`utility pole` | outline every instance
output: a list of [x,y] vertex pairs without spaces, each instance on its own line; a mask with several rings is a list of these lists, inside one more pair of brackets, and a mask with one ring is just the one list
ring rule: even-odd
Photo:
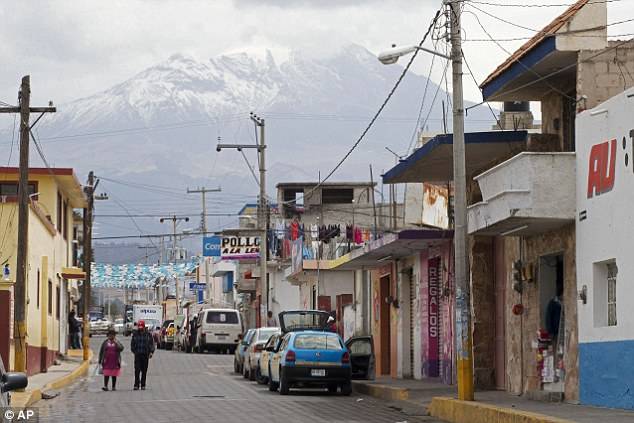
[[[203,233],[203,237],[207,236],[206,209],[206,193],[211,192],[221,192],[221,186],[216,189],[207,189],[203,186],[204,187],[193,190],[187,189],[188,194],[200,193],[202,198],[201,232]],[[211,288],[209,278],[209,261],[208,257],[203,257],[204,261],[204,268],[205,284],[207,292],[207,297],[211,303]]]
[[82,295],[83,299],[82,341],[83,351],[83,360],[88,360],[90,348],[89,343],[90,332],[89,317],[89,308],[91,297],[91,277],[92,249],[92,229],[93,223],[94,199],[102,200],[108,197],[104,195],[96,197],[94,194],[99,183],[99,179],[95,181],[94,171],[90,171],[88,177],[88,182],[84,189],[87,199],[87,206],[83,211],[83,265],[85,276]]
[[474,401],[473,366],[471,324],[471,310],[467,237],[467,214],[464,121],[463,87],[462,82],[461,11],[462,0],[445,0],[450,16],[450,30],[453,85],[453,170],[455,189],[455,223],[454,232],[455,254],[456,318],[457,373],[458,391],[459,400]]
[[[29,200],[28,178],[29,172],[29,150],[30,132],[32,128],[44,114],[56,112],[56,108],[52,106],[52,102],[49,103],[49,107],[30,107],[30,76],[26,75],[22,79],[19,94],[19,106],[1,107],[0,113],[20,113],[20,151],[18,197],[18,240],[16,277],[14,289],[14,334],[15,358],[14,371],[23,372],[27,371],[26,342],[26,292],[28,257],[28,232]],[[40,112],[41,114],[34,123],[30,125],[30,113]]]
[[[260,288],[266,287],[267,271],[267,223],[268,209],[266,195],[266,181],[265,152],[266,148],[265,139],[265,120],[251,112],[250,118],[259,130],[259,142],[257,145],[249,144],[217,144],[217,151],[219,152],[224,148],[238,149],[241,153],[243,149],[257,149],[259,162],[259,188],[258,217],[258,225],[261,232],[259,249],[260,253]],[[260,310],[257,310],[258,316],[260,316]]]
[[[179,221],[183,221],[188,222],[190,217],[180,217],[173,215],[174,216],[164,217],[160,218],[160,222],[163,223],[167,221],[171,221],[173,226],[172,253],[172,259],[175,263],[177,259],[176,253],[177,243],[176,236],[177,238],[177,225]],[[176,313],[179,314],[179,303],[178,280],[179,279],[175,278],[175,283],[176,305]]]

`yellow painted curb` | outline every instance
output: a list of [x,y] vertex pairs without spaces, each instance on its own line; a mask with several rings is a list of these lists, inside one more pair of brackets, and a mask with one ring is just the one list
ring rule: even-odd
[[572,421],[535,413],[478,402],[464,401],[446,397],[434,397],[428,409],[430,415],[445,421],[453,423],[490,423],[492,422],[501,423],[574,423]]
[[405,388],[394,387],[386,385],[377,384],[360,382],[353,381],[352,383],[354,391],[389,401],[404,401],[409,399],[409,390]]
[[22,408],[31,406],[42,399],[42,392],[47,390],[60,389],[68,385],[80,377],[86,374],[88,371],[93,354],[92,350],[89,351],[89,359],[84,361],[70,373],[61,377],[58,379],[49,383],[42,388],[38,388],[31,390],[27,390],[23,392],[15,392],[11,394],[11,407]]

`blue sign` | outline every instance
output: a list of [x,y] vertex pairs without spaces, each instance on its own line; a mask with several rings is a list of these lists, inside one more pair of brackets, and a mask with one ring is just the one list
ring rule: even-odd
[[192,290],[197,290],[204,291],[206,288],[206,283],[189,282],[189,289]]
[[221,246],[222,238],[219,236],[215,236],[211,237],[203,237],[203,256],[208,257],[221,257]]

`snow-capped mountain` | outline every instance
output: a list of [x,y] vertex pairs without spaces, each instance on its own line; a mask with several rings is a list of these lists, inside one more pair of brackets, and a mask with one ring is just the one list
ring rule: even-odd
[[[402,71],[402,66],[382,66],[373,54],[359,45],[351,45],[326,58],[311,58],[297,51],[290,51],[285,59],[278,62],[270,52],[255,54],[248,52],[228,54],[201,61],[177,54],[100,93],[59,106],[55,115],[38,125],[38,132],[49,161],[57,166],[73,166],[81,177],[90,169],[100,176],[159,186],[183,187],[201,185],[213,186],[222,185],[223,193],[211,198],[212,211],[235,212],[257,188],[244,160],[237,151],[214,151],[219,136],[225,143],[254,143],[256,138],[248,113],[252,110],[266,120],[268,191],[273,195],[275,183],[292,180],[316,180],[319,172],[326,174],[353,144],[385,98]],[[405,153],[414,133],[426,77],[409,73],[379,120],[333,180],[360,180],[369,178],[368,163],[374,164],[376,176],[393,165],[395,159],[384,147]],[[173,198],[161,202],[156,193],[103,183],[136,211],[197,210],[200,202],[184,201],[182,206]],[[434,94],[439,91],[425,129],[432,132],[441,130],[441,103],[448,95],[435,84],[430,82],[422,116],[427,116]],[[479,107],[468,112],[467,129],[487,129],[493,120],[489,110]],[[258,166],[253,151],[247,151],[251,165]],[[103,227],[103,233],[126,231]],[[115,210],[118,206],[110,204],[105,209]]]

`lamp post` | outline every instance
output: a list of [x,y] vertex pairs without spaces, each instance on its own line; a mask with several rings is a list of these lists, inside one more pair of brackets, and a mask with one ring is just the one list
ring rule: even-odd
[[455,187],[454,214],[455,218],[454,230],[455,270],[454,274],[456,290],[456,313],[455,326],[457,357],[457,367],[458,399],[469,401],[474,400],[473,377],[473,370],[470,289],[468,275],[467,214],[464,126],[464,105],[462,79],[462,65],[461,26],[460,21],[462,0],[444,0],[450,16],[450,36],[452,48],[450,57],[441,53],[418,46],[413,46],[398,48],[394,46],[391,50],[381,53],[378,58],[383,64],[392,64],[397,62],[399,57],[421,50],[444,58],[452,61],[453,85],[453,174]]

